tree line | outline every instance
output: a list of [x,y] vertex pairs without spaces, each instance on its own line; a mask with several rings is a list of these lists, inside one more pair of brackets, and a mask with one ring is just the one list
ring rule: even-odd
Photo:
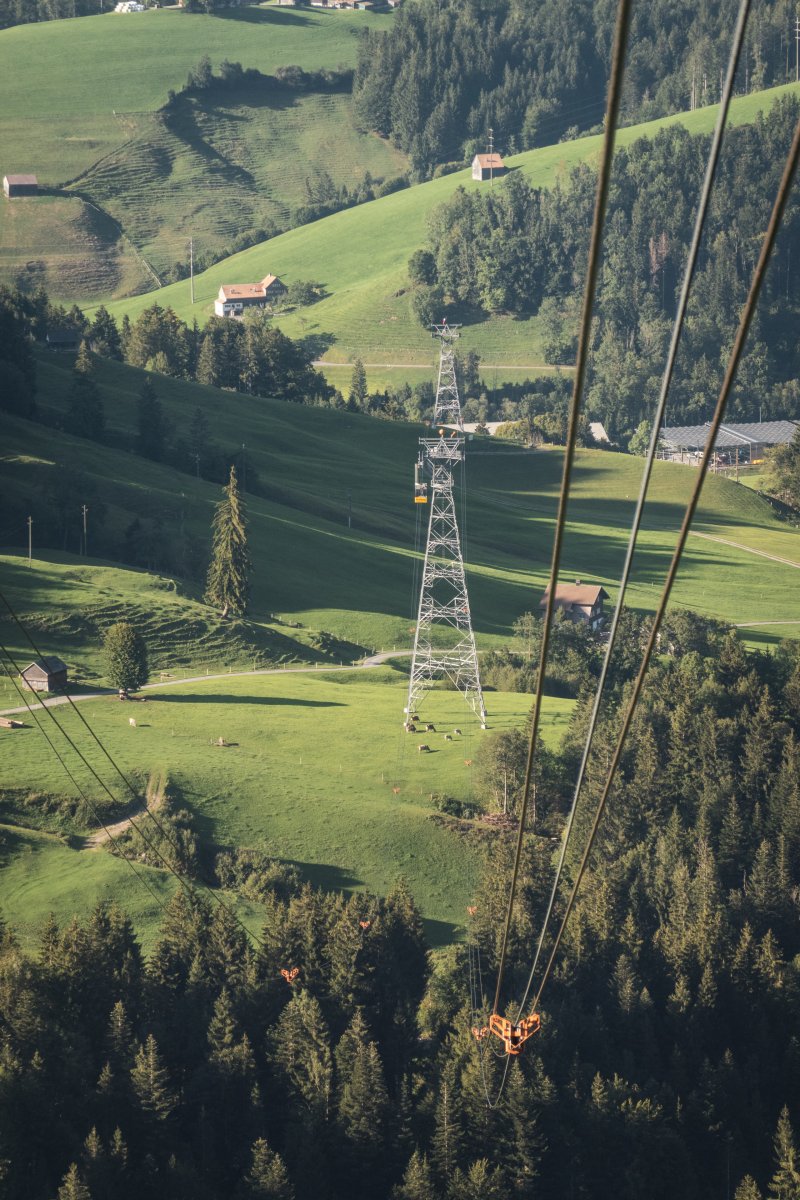
[[[627,440],[655,406],[710,140],[675,126],[616,150],[592,340],[593,355],[585,408],[588,418],[602,421],[612,437]],[[479,320],[488,313],[537,314],[547,360],[556,363],[573,362],[596,176],[594,169],[584,163],[548,190],[535,187],[516,171],[488,191],[459,190],[430,216],[428,248],[416,251],[409,262],[413,305],[423,325],[448,302],[466,319]],[[750,125],[729,129],[693,289],[668,411],[668,424],[700,423],[710,415],[758,252],[761,238],[800,108],[798,100],[786,98]],[[800,417],[800,381],[794,344],[800,301],[800,277],[792,264],[791,248],[800,234],[800,198],[792,195],[727,412],[732,421]]]
[[[425,1],[401,8],[388,33],[368,33],[361,46],[353,87],[355,120],[360,127],[390,138],[409,155],[417,177],[427,177],[438,164],[462,164],[486,148],[488,129],[493,128],[496,148],[511,154],[601,128],[613,33],[614,8],[587,0],[472,0],[468,4]],[[689,0],[658,0],[633,11],[622,118],[629,125],[718,100],[735,16],[730,6],[698,6]],[[759,90],[791,79],[795,8],[791,0],[771,0],[751,15],[739,80],[742,90]]]
[[[160,1200],[181,1195],[206,1200],[560,1200],[565,1194],[605,1200],[696,1200],[727,1191],[738,1200],[796,1200],[800,1195],[797,1149],[800,1073],[796,1029],[800,952],[800,651],[788,642],[774,654],[748,655],[733,633],[715,623],[675,618],[665,636],[542,1010],[543,1028],[512,1066],[501,1102],[489,1110],[474,1037],[467,944],[429,954],[419,913],[402,881],[382,900],[364,893],[347,898],[301,885],[295,872],[254,851],[225,852],[208,878],[263,904],[259,947],[251,943],[231,913],[178,889],[165,914],[160,937],[146,958],[125,915],[102,904],[87,920],[45,924],[36,955],[23,955],[9,927],[0,936],[0,1152],[3,1198],[18,1200]],[[510,965],[503,1005],[521,994],[551,879],[553,838],[560,835],[588,713],[589,697],[580,701],[563,745],[542,760],[510,938]],[[480,838],[486,860],[476,894],[464,897],[468,941],[480,947],[484,989],[492,992],[514,837],[460,818],[449,836]],[[518,811],[521,784],[506,731],[486,734],[478,801],[488,808]],[[603,775],[628,675],[615,675],[566,868],[568,887]],[[184,851],[193,846],[190,813],[170,809]],[[622,654],[634,657],[643,632],[636,623],[623,637]],[[537,631],[522,621],[516,647],[526,657]],[[502,1066],[490,1053],[483,1064],[491,1096]],[[192,853],[193,870],[205,879],[206,855]]]

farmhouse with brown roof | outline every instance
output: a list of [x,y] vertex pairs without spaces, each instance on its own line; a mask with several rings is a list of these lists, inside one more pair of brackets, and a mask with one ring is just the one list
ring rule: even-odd
[[10,174],[3,177],[3,189],[6,196],[11,198],[38,194],[38,181],[36,175],[30,174]]
[[502,157],[496,152],[476,154],[472,161],[472,180],[486,180],[506,174],[506,168]]
[[275,275],[267,275],[259,283],[249,284],[221,285],[214,307],[215,315],[222,317],[240,317],[246,307],[264,307],[266,303],[284,294],[287,290],[284,284]]
[[[598,629],[604,620],[603,601],[610,597],[602,586],[583,584],[577,579],[574,584],[558,584],[556,588],[555,609],[563,611],[566,617],[575,623],[582,622],[591,625],[592,629]],[[546,606],[549,590],[549,586],[539,604],[540,610]]]

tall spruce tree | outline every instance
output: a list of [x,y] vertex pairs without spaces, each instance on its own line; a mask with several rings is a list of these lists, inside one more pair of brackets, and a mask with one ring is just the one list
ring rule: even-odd
[[164,455],[166,431],[162,407],[151,379],[145,378],[137,399],[137,426],[136,453],[155,461],[160,461]]
[[94,366],[86,344],[82,342],[74,365],[72,379],[68,396],[69,405],[65,420],[65,429],[74,435],[100,441],[104,438],[105,416],[103,401],[94,377]]
[[213,534],[212,557],[207,577],[206,598],[208,603],[220,608],[223,619],[230,613],[243,616],[247,609],[247,604],[251,564],[247,549],[247,528],[245,508],[239,489],[235,467],[231,466],[229,481],[225,488],[224,498],[217,505],[213,521]]

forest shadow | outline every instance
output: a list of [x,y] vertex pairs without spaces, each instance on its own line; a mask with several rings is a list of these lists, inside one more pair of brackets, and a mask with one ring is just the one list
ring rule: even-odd
[[283,859],[284,863],[297,869],[305,881],[309,882],[312,886],[329,892],[340,891],[348,892],[355,888],[362,886],[364,881],[342,868],[333,864],[309,863],[297,860]]
[[292,12],[283,7],[278,10],[247,6],[234,8],[217,9],[213,14],[217,19],[256,24],[270,24],[274,25],[291,24],[302,26],[313,24],[308,17],[302,15],[296,11]]

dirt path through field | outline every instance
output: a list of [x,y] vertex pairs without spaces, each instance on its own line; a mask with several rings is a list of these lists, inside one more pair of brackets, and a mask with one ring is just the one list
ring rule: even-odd
[[[360,663],[349,666],[331,666],[319,663],[313,666],[274,668],[213,674],[164,680],[160,682],[145,685],[140,691],[148,691],[190,683],[197,683],[220,679],[227,679],[265,675],[286,675],[294,673],[322,673],[326,674],[360,670],[374,669],[392,658],[410,655],[412,650],[384,651],[368,656]],[[71,695],[71,699],[76,702],[112,696],[116,694],[114,689],[100,689],[90,692]],[[31,704],[30,708],[34,711],[66,704],[69,697],[59,696]],[[0,715],[9,716],[30,711],[25,705],[0,711]]]
[[733,548],[783,564],[794,568],[800,570],[800,563],[721,537],[692,530],[690,536],[702,538],[717,543],[729,546]]

